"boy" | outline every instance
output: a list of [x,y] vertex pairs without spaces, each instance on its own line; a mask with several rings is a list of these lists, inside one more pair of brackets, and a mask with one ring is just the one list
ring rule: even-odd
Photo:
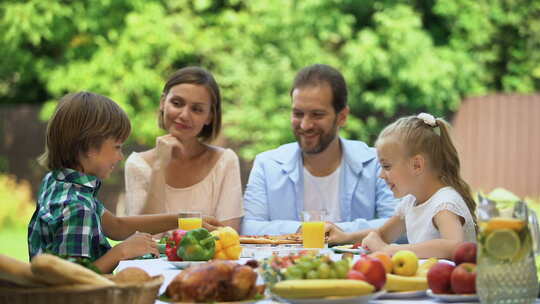
[[[119,261],[150,253],[159,256],[156,244],[150,235],[177,228],[177,214],[169,214],[117,217],[103,207],[97,196],[102,180],[108,177],[118,162],[123,159],[122,145],[129,135],[131,130],[130,122],[126,114],[115,102],[104,96],[87,92],[81,92],[63,96],[47,126],[45,153],[40,158],[40,163],[51,171],[44,178],[39,190],[37,207],[29,224],[28,233],[28,244],[30,258],[45,251],[72,256],[90,258],[102,272],[109,273],[116,267]],[[106,237],[125,241],[111,248]],[[205,227],[212,228],[213,219],[206,219]]]

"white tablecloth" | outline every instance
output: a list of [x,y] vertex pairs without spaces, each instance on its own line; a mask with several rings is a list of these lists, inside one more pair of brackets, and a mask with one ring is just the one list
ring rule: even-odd
[[[118,271],[131,266],[142,268],[152,276],[162,274],[165,279],[160,289],[160,294],[163,293],[170,282],[181,270],[177,268],[165,260],[159,259],[149,259],[147,260],[137,260],[121,261],[119,265],[115,270]],[[418,303],[423,304],[432,303],[443,303],[426,296],[425,298],[403,299],[384,299],[386,300],[378,299],[369,302],[375,304],[409,304]],[[279,302],[268,300],[262,300],[256,303],[259,304],[274,304]],[[242,258],[238,263],[244,263],[250,258]],[[155,303],[164,304],[170,304],[156,300]],[[535,304],[540,304],[540,300],[538,298]],[[473,301],[468,303],[474,303]]]

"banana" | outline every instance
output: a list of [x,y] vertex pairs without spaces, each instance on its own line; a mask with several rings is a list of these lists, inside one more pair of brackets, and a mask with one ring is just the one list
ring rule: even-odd
[[286,280],[276,283],[272,289],[273,293],[284,298],[296,299],[309,298],[319,298],[331,296],[359,296],[369,294],[375,291],[374,286],[364,281],[357,280],[335,279],[313,279],[311,280]]
[[420,265],[419,266],[415,276],[421,276],[426,277],[428,272],[430,268],[438,262],[438,260],[439,259],[431,257],[433,258],[430,258],[425,261]]
[[427,278],[424,276],[403,276],[392,274],[387,274],[387,278],[385,288],[388,291],[410,291],[423,290],[427,290],[428,288]]

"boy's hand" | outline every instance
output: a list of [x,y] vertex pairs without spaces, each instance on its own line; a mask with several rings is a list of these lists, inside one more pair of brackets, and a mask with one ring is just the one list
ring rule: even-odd
[[172,157],[173,150],[177,150],[182,154],[184,150],[184,145],[175,137],[170,134],[166,134],[168,135],[161,136],[156,139],[156,152],[158,160],[157,159],[157,164],[159,168],[163,168],[169,164]]
[[123,242],[114,247],[120,251],[122,259],[129,259],[137,257],[142,256],[149,253],[155,256],[159,257],[159,252],[157,247],[157,243],[155,242],[150,234],[137,232],[132,235]]

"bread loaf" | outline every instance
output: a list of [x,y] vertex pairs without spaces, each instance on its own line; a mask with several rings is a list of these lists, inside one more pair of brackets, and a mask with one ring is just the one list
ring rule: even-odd
[[137,267],[127,267],[121,271],[112,278],[111,279],[117,284],[129,284],[142,283],[150,280],[151,278],[146,271]]
[[44,286],[43,282],[42,282],[31,272],[31,268],[29,263],[20,261],[2,254],[0,254],[0,280],[3,280],[24,286],[35,287]]
[[114,285],[114,282],[80,265],[65,260],[53,255],[47,254],[41,254],[34,257],[31,262],[31,271],[35,276],[51,285],[66,285],[83,284],[101,286],[107,286]]

